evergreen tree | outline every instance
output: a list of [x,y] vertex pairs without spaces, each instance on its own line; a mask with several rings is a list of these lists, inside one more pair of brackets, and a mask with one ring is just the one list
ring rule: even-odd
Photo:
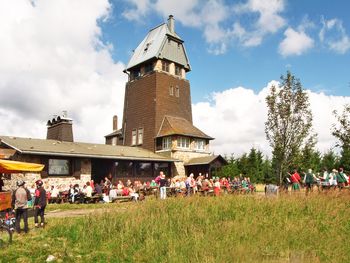
[[339,157],[331,150],[330,150],[325,153],[324,153],[321,161],[321,165],[322,169],[326,168],[329,171],[336,167],[338,167],[339,163]]

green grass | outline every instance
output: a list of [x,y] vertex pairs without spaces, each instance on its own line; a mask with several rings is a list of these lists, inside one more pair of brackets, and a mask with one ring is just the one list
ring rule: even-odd
[[119,204],[111,203],[100,203],[92,204],[94,203],[88,204],[76,204],[64,203],[62,204],[48,204],[45,210],[46,212],[60,210],[60,211],[69,210],[89,209],[108,208],[112,208]]
[[54,255],[58,262],[259,262],[350,262],[350,247],[347,243],[350,232],[350,196],[347,192],[342,194],[314,195],[307,197],[303,195],[283,196],[276,198],[267,198],[256,196],[244,196],[200,197],[159,200],[148,200],[142,203],[125,204],[128,209],[121,210],[120,206],[110,207],[108,213],[77,218],[50,219],[48,226],[44,229],[34,230],[28,235],[15,236],[14,244],[0,252],[0,262],[44,262],[48,255]]

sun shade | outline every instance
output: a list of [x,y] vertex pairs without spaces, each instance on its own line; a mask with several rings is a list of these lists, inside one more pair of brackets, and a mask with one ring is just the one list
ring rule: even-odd
[[2,160],[0,158],[0,173],[6,173],[25,172],[39,172],[43,170],[44,166],[45,165],[33,163],[19,162],[18,161]]

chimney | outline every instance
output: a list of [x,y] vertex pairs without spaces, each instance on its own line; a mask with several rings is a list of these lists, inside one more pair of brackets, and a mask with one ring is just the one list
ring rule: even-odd
[[117,131],[118,129],[118,119],[117,115],[114,115],[113,118],[113,131]]
[[168,26],[169,30],[173,35],[175,32],[175,28],[174,19],[173,15],[169,15],[168,22]]
[[64,111],[62,116],[58,116],[53,118],[52,120],[48,120],[47,125],[47,139],[49,139],[61,141],[73,142],[74,140],[73,141],[72,119],[71,119],[67,117],[67,113],[68,112]]

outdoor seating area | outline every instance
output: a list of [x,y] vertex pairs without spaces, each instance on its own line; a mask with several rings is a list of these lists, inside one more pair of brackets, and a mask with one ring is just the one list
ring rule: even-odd
[[[159,197],[159,184],[158,177],[151,181],[142,182],[138,180],[132,181],[128,179],[125,183],[120,180],[116,183],[107,178],[99,183],[87,182],[82,188],[78,184],[67,187],[63,185],[59,186],[46,186],[48,204],[74,203],[79,204],[87,203],[141,201],[150,196],[157,198]],[[240,178],[236,177],[232,180],[229,178],[220,178],[206,179],[200,175],[195,179],[192,174],[188,177],[174,178],[167,179],[166,192],[166,197],[183,197],[195,195],[202,196],[217,196],[223,194],[247,194],[256,192],[255,186],[251,183],[249,178]]]

